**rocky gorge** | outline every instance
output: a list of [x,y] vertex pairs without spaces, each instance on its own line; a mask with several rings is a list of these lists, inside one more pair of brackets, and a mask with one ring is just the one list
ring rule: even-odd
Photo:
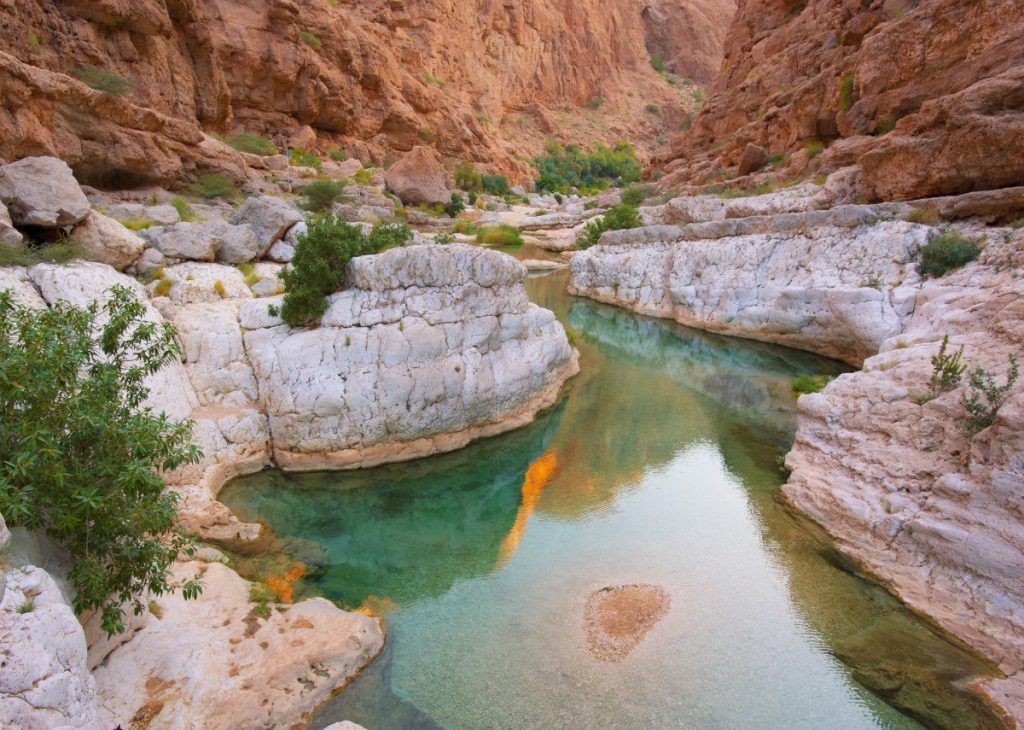
[[[189,424],[198,459],[160,474],[177,501],[177,525],[200,541],[169,568],[173,582],[201,578],[202,594],[147,594],[121,634],[108,635],[96,613],[74,613],[70,554],[39,531],[0,524],[0,722],[18,728],[322,727],[335,718],[396,727],[581,726],[750,726],[752,717],[777,726],[1024,727],[1024,388],[1017,365],[1024,352],[1024,212],[1020,24],[1013,2],[739,2],[731,0],[503,4],[184,1],[0,3],[0,204],[0,290],[29,310],[91,306],[122,286],[144,307],[146,324],[171,326],[181,355],[146,378],[148,412]],[[333,276],[321,314],[298,325],[285,314],[286,284],[324,216],[367,240],[382,231],[399,237],[337,262],[315,262]],[[595,144],[630,140],[647,168],[626,179],[532,188],[544,153],[584,165],[577,139]],[[928,265],[933,250],[959,260]]]

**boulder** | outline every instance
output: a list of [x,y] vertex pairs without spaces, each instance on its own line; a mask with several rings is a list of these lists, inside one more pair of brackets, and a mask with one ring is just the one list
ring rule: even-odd
[[768,150],[760,146],[751,143],[747,145],[742,154],[738,166],[738,175],[742,177],[760,169],[767,163],[769,156]]
[[248,199],[231,217],[230,222],[237,225],[247,225],[254,231],[260,248],[257,255],[262,256],[276,241],[280,240],[292,226],[304,219],[302,213],[280,198],[265,195]]
[[289,160],[287,156],[282,154],[265,157],[264,162],[269,170],[276,171],[286,171],[289,166]]
[[90,211],[89,215],[72,231],[71,239],[81,251],[84,258],[107,264],[119,270],[123,270],[135,264],[145,250],[145,241],[138,235],[124,226],[119,222],[96,211]]
[[46,730],[50,728],[76,728],[98,730],[104,726],[98,722],[95,685],[87,665],[87,649],[84,631],[53,578],[40,567],[27,566],[4,575],[5,587],[0,605],[0,654],[3,670],[0,674],[0,726],[28,730]]
[[180,214],[172,205],[163,205],[147,206],[137,203],[119,203],[110,206],[106,212],[110,217],[120,221],[137,220],[150,220],[154,225],[167,226],[180,222]]
[[349,178],[355,175],[362,168],[362,164],[360,160],[355,158],[349,158],[340,162],[324,162],[324,171],[338,178]]
[[11,217],[5,205],[0,202],[0,246],[13,249],[20,247],[24,241],[22,234],[14,228]]
[[265,249],[258,236],[250,225],[241,225],[225,224],[220,231],[220,244],[216,258],[220,262],[234,264],[249,262],[261,256]]
[[429,147],[417,146],[405,155],[385,173],[386,187],[399,197],[403,203],[413,205],[447,205],[451,199],[451,190],[445,170],[436,151]]
[[222,220],[201,222],[179,223],[168,227],[156,229],[150,228],[141,232],[142,236],[164,255],[170,258],[206,261],[214,261],[220,242],[219,234],[225,224]]
[[303,125],[294,132],[289,139],[288,146],[294,148],[305,150],[311,150],[317,141],[317,135],[314,129],[308,125]]
[[62,160],[51,157],[28,157],[0,168],[0,200],[6,205],[15,224],[21,226],[35,226],[45,228],[57,228],[77,224],[90,212],[90,204],[68,165]]

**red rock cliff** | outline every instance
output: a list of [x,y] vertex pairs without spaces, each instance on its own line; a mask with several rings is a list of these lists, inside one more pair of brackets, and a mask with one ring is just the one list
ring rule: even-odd
[[1019,0],[742,0],[726,41],[725,59],[706,106],[691,130],[676,139],[655,165],[669,173],[668,182],[704,182],[737,163],[747,145],[753,143],[777,154],[788,154],[798,170],[809,165],[805,146],[818,141],[829,147],[809,164],[817,172],[856,162],[863,166],[862,194],[870,199],[905,199],[1024,184],[1024,10]]
[[[651,70],[648,46],[666,52],[679,74],[706,79],[719,64],[723,31],[735,0],[524,0],[520,2],[433,0],[53,0],[0,0],[0,157],[47,153],[66,158],[84,181],[114,185],[148,181],[170,182],[198,168],[228,164],[208,144],[201,154],[202,132],[253,131],[285,143],[301,124],[316,129],[323,149],[340,146],[361,157],[380,160],[393,151],[404,151],[425,140],[449,158],[467,157],[524,178],[528,172],[520,157],[534,153],[548,135],[646,143],[685,114],[686,96]],[[96,91],[77,81],[71,71],[89,65],[131,80],[132,88],[119,96]],[[651,13],[673,19],[679,33],[651,23]]]

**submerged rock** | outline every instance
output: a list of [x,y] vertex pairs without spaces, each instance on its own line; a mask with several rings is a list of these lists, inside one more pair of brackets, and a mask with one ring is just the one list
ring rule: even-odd
[[601,588],[590,595],[584,608],[584,627],[588,648],[595,657],[604,661],[621,661],[638,646],[643,639],[667,613],[671,604],[670,596],[660,586],[641,584]]

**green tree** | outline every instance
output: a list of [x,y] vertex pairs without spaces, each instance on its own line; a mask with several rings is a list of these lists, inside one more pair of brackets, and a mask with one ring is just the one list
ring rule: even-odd
[[75,591],[74,607],[77,612],[100,611],[104,630],[110,635],[124,630],[123,611],[128,606],[140,615],[146,591],[157,596],[180,586],[188,599],[201,591],[197,577],[175,586],[169,579],[168,570],[180,552],[193,555],[196,543],[177,526],[178,495],[166,489],[160,473],[199,461],[200,453],[191,442],[191,421],[176,422],[143,406],[148,394],[145,378],[181,356],[171,326],[145,320],[146,307],[126,287],[113,287],[105,304],[94,302],[82,310],[60,302],[48,310],[15,306],[9,291],[0,292],[0,511],[9,523],[44,532],[66,548],[74,561],[68,578]]

